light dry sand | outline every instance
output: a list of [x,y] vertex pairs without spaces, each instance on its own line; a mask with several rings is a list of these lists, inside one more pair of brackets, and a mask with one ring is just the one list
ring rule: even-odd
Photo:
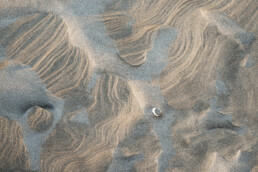
[[[181,172],[258,172],[258,70],[257,66],[258,58],[258,0],[75,0],[0,0],[0,171],[36,171],[73,172],[82,171],[99,172],[164,171]],[[161,108],[162,114],[159,118],[151,113],[153,107]]]

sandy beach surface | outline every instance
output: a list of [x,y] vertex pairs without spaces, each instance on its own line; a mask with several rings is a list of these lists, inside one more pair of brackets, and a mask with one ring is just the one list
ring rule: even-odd
[[31,172],[184,172],[258,172],[258,0],[253,0],[0,0],[0,171]]

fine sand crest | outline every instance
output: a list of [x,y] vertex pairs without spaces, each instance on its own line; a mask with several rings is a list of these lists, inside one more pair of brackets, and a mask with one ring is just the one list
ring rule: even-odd
[[[244,118],[256,119],[257,110],[254,106],[257,101],[255,76],[256,78],[257,68],[254,61],[257,44],[255,37],[257,33],[257,1],[251,0],[242,1],[238,0],[232,1],[143,1],[134,1],[130,3],[120,0],[114,0],[111,5],[107,6],[103,16],[105,25],[110,37],[115,40],[121,58],[132,65],[139,65],[143,63],[145,58],[144,54],[151,45],[151,32],[161,26],[166,25],[175,27],[178,31],[177,39],[172,43],[169,62],[161,77],[156,79],[162,88],[162,92],[168,104],[176,109],[192,109],[196,112],[188,111],[182,111],[175,114],[176,120],[172,126],[172,135],[177,153],[169,165],[172,170],[195,171],[201,171],[206,163],[207,156],[214,151],[229,159],[237,152],[230,154],[228,152],[239,149],[253,149],[257,141],[256,136],[252,131],[257,129],[253,123]],[[225,167],[228,172],[233,169],[229,163]],[[251,168],[257,161],[248,161],[252,166],[241,170]],[[221,165],[215,162],[216,166],[208,165],[213,169]],[[193,113],[201,113],[201,117],[191,115]],[[250,143],[245,143],[246,138],[250,138]],[[232,120],[228,121],[232,114]],[[208,111],[212,113],[203,113]],[[148,9],[149,13],[144,10]],[[242,123],[238,118],[243,120]],[[241,135],[246,132],[245,136]]]
[[[246,30],[224,13],[231,13],[232,16],[246,23],[239,18],[246,8],[253,13],[257,4],[253,1],[236,1],[232,2],[228,1],[168,1],[164,0],[160,1],[131,1],[115,0],[106,7],[102,16],[105,26],[110,37],[115,40],[121,58],[133,66],[137,66],[143,64],[146,58],[146,54],[152,47],[152,36],[155,31],[161,27],[166,26],[171,26],[175,27],[180,31],[176,41],[171,48],[171,53],[170,62],[165,71],[161,79],[163,92],[166,99],[169,104],[180,109],[180,105],[192,107],[197,99],[202,99],[207,100],[214,91],[213,85],[208,85],[218,78],[219,69],[224,68],[223,64],[227,63],[234,56],[240,56],[240,53],[244,53],[248,50],[240,50],[236,49],[237,45],[231,38],[237,39],[237,43],[246,45],[252,43],[254,36],[251,32],[252,30]],[[248,26],[253,26],[255,21],[255,17],[251,16]],[[247,17],[243,13],[242,18]]]
[[142,117],[135,125],[127,137],[123,141],[119,143],[118,148],[114,152],[119,155],[115,155],[107,171],[114,171],[119,168],[124,171],[147,171],[154,172],[158,170],[158,159],[161,153],[162,149],[156,134],[153,129],[153,125],[149,123],[149,121]]
[[[0,21],[0,170],[9,170],[72,171],[154,171],[185,171],[198,172],[202,171],[251,172],[257,171],[258,133],[257,119],[258,89],[257,46],[258,24],[258,0],[153,0],[149,1],[145,0],[96,0],[34,1],[21,1],[0,2],[0,16],[7,17],[6,21]],[[156,117],[150,112],[153,107],[161,108],[162,116]],[[15,15],[8,16],[9,11]]]
[[[170,63],[165,70],[162,79],[162,88],[166,99],[171,106],[179,108],[182,102],[184,107],[192,108],[197,100],[201,99],[207,101],[212,96],[215,91],[215,88],[212,83],[222,79],[224,83],[229,88],[229,92],[232,87],[232,80],[234,80],[236,73],[235,69],[236,69],[240,62],[243,54],[247,52],[247,50],[240,49],[241,45],[239,45],[228,37],[215,26],[204,21],[201,15],[197,11],[196,16],[186,18],[184,29],[189,29],[188,31],[180,32],[178,38],[172,48],[171,54],[174,54],[170,59]],[[188,32],[192,33],[191,37],[183,33]],[[247,33],[247,37],[251,34]]]
[[[223,12],[206,11],[202,9],[209,8],[219,10],[221,4],[214,0],[214,3],[204,4],[205,6],[201,8],[202,4],[199,4],[200,7],[196,9],[192,8],[186,13],[178,18],[175,14],[175,18],[171,22],[180,30],[177,39],[171,48],[171,52],[170,63],[164,71],[164,74],[161,79],[162,81],[162,86],[164,95],[169,105],[179,108],[183,102],[184,107],[191,108],[198,99],[208,100],[208,99],[214,92],[214,87],[212,83],[217,80],[222,79],[226,86],[232,88],[232,81],[235,78],[237,69],[241,59],[249,50],[250,44],[253,42],[254,36],[251,32],[252,30],[246,30],[238,23],[228,16],[225,15],[226,12],[230,14],[232,8],[239,9],[238,13],[235,12],[233,17],[248,17],[245,15],[241,16],[242,6],[247,10],[253,11],[252,3],[255,7],[255,3],[251,1],[245,2],[239,2],[224,4],[227,8],[223,9]],[[192,5],[194,4],[185,4],[185,10]],[[175,20],[183,21],[175,24]],[[187,15],[191,11],[191,16]],[[249,2],[249,6],[245,4]],[[253,21],[253,18],[249,18]]]
[[0,86],[1,91],[0,94],[1,99],[0,100],[0,110],[1,116],[6,116],[13,119],[13,120],[17,120],[31,108],[34,106],[39,106],[45,108],[49,108],[49,109],[53,108],[53,102],[49,99],[49,95],[47,91],[43,82],[39,79],[37,75],[29,66],[18,63],[17,62],[9,61],[4,68],[0,69],[0,77],[1,81]]
[[[149,51],[151,46],[152,36],[154,32],[157,25],[151,22],[156,20],[152,17],[156,14],[151,11],[153,10],[148,10],[148,4],[144,4],[144,2],[136,1],[128,1],[130,2],[119,0],[115,0],[109,5],[107,5],[105,11],[102,16],[105,26],[110,37],[115,40],[116,45],[119,51],[119,56],[129,64],[134,66],[138,66],[144,63],[146,59],[146,55],[147,51]],[[137,9],[142,6],[144,8]]]
[[2,30],[0,45],[5,46],[6,52],[6,59],[15,60],[31,66],[37,73],[46,85],[49,91],[58,96],[62,97],[68,91],[81,85],[85,85],[88,78],[90,65],[86,54],[80,49],[73,46],[70,42],[66,26],[61,18],[49,13],[37,13],[22,18],[11,25]]
[[[126,80],[115,75],[102,73],[103,74],[97,83],[92,94],[93,100],[90,106],[86,104],[88,106],[87,113],[80,115],[87,115],[88,117],[89,123],[77,125],[73,121],[65,120],[58,126],[44,145],[44,149],[41,160],[41,169],[44,171],[68,171],[76,167],[80,171],[105,171],[111,162],[115,150],[118,145],[128,134],[132,127],[143,114],[136,101]],[[77,110],[76,115],[77,114],[82,112]],[[71,119],[69,114],[67,119]],[[72,117],[76,114],[71,113]]]
[[[39,170],[39,162],[41,154],[41,145],[45,140],[47,136],[51,133],[56,124],[61,117],[62,108],[63,102],[62,100],[54,96],[49,92],[47,90],[44,84],[34,71],[32,70],[30,66],[21,64],[17,62],[9,61],[4,68],[0,69],[0,80],[3,82],[0,82],[0,115],[17,123],[22,131],[19,136],[10,136],[13,137],[17,137],[18,139],[21,135],[24,140],[20,142],[25,144],[26,148],[26,152],[28,153],[30,162],[29,163],[29,168],[32,170]],[[55,119],[51,121],[53,125],[48,125],[48,127],[43,127],[45,131],[41,130],[40,134],[35,127],[40,127],[34,125],[32,121],[29,112],[33,111],[34,107],[39,107],[42,109],[52,112]],[[12,151],[13,151],[19,154],[19,144],[18,147],[12,147]],[[39,120],[45,116],[40,116]],[[15,156],[12,162],[15,162]],[[11,133],[12,128],[9,129]]]
[[29,169],[29,157],[23,142],[23,137],[22,130],[20,126],[17,122],[14,121],[0,116],[0,145],[0,153],[1,151],[0,158],[0,171],[4,170],[4,171],[17,169],[18,170],[25,170]]
[[29,110],[28,115],[27,122],[31,129],[32,129],[37,132],[45,131],[49,129],[51,127],[53,120],[54,117],[52,113],[47,110],[37,106],[35,106]]
[[6,61],[0,61],[0,70],[4,69],[8,64],[8,61],[4,60]]

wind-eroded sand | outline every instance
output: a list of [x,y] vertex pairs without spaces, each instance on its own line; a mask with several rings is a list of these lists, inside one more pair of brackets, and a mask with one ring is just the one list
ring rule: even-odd
[[[258,172],[258,82],[258,55],[258,0],[252,0],[131,0],[59,0],[31,1],[0,0],[0,171],[49,171],[58,172],[81,171],[100,172],[163,171],[230,172]],[[153,107],[159,107],[163,114],[156,118],[151,111]]]

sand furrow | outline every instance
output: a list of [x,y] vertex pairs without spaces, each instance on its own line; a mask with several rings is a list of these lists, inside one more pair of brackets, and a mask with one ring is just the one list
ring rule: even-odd
[[[257,1],[251,0],[242,1],[238,0],[230,1],[155,1],[127,2],[122,1],[112,1],[111,5],[106,7],[103,17],[105,26],[110,37],[114,40],[119,51],[119,56],[131,65],[135,66],[145,63],[144,53],[150,51],[152,47],[152,35],[159,27],[166,26],[173,26],[179,31],[176,39],[171,46],[169,62],[162,74],[157,80],[162,88],[162,93],[170,106],[176,109],[188,110],[182,121],[178,121],[173,124],[177,127],[173,127],[172,135],[175,142],[175,148],[183,151],[171,159],[174,162],[169,165],[175,170],[180,169],[184,171],[199,171],[203,168],[202,164],[206,163],[205,159],[196,159],[197,154],[203,158],[209,155],[213,151],[218,152],[227,158],[233,157],[235,152],[230,155],[226,152],[242,146],[244,150],[249,146],[253,147],[256,140],[252,138],[252,142],[247,144],[243,141],[248,137],[254,137],[251,128],[247,129],[249,133],[245,138],[240,133],[245,132],[245,128],[238,119],[242,115],[242,119],[246,117],[243,113],[254,119],[256,111],[253,106],[256,101],[257,96],[255,93],[257,83],[254,83],[256,69],[254,53],[257,46],[255,38],[257,35]],[[209,108],[210,105],[214,120],[203,121],[200,119],[197,125],[193,121],[198,121],[197,117],[191,116],[192,110],[200,112]],[[184,120],[195,125],[186,129],[190,132],[184,135],[188,138],[191,137],[191,140],[184,139],[179,141],[180,129],[186,128]],[[217,111],[221,112],[225,111],[227,117],[232,116],[234,122],[222,120],[222,116],[216,117]],[[229,171],[236,168],[236,164],[228,164],[224,167]],[[239,68],[244,57],[245,59],[244,65],[251,69]],[[235,85],[240,85],[240,78],[245,78],[241,87],[235,87]],[[200,125],[205,127],[191,133],[190,130],[194,130]],[[221,139],[224,142],[235,144],[224,145],[217,141]],[[211,138],[213,134],[206,134],[207,130],[214,133],[214,140]],[[246,125],[255,128],[251,121]],[[137,56],[130,57],[128,52],[133,53]],[[185,161],[181,169],[179,161]],[[209,146],[215,144],[220,150]],[[195,169],[192,169],[194,164],[198,164]],[[188,152],[188,148],[195,151]],[[250,168],[240,167],[243,170]],[[230,103],[235,102],[236,106]],[[141,41],[143,37],[146,41]],[[220,133],[224,135],[219,137]],[[189,163],[193,165],[184,165]],[[203,138],[202,142],[199,137]]]
[[[105,170],[112,159],[114,150],[130,131],[130,130],[135,124],[138,119],[143,115],[136,101],[126,80],[115,75],[109,74],[103,74],[95,86],[93,93],[94,98],[86,113],[81,115],[88,115],[89,124],[80,124],[72,122],[69,114],[67,119],[57,127],[56,130],[47,141],[45,145],[41,161],[41,166],[43,171],[68,171],[75,166],[79,167],[79,171],[92,170],[97,171],[101,171]],[[56,144],[52,144],[60,141],[71,136],[71,138],[66,141],[67,143],[62,145],[60,149]],[[70,114],[74,116],[78,111]],[[67,129],[62,130],[62,126]]]
[[38,106],[31,108],[28,117],[27,122],[31,129],[33,129],[35,131],[39,132],[48,130],[52,124],[54,116],[48,111],[40,107],[36,107]]
[[[252,33],[249,33],[236,24],[230,28],[225,22],[235,23],[221,13],[216,16],[207,19],[205,14],[212,14],[212,12],[204,12],[201,10],[210,7],[215,8],[214,5],[218,6],[218,4],[208,4],[204,6],[200,4],[198,9],[191,13],[192,17],[189,17],[186,12],[183,16],[177,16],[175,20],[183,20],[178,25],[180,31],[176,41],[171,48],[171,53],[170,62],[164,72],[162,79],[162,84],[163,92],[168,103],[172,106],[180,107],[180,103],[185,102],[189,107],[193,107],[194,103],[197,99],[207,99],[212,93],[213,88],[211,84],[218,75],[218,71],[233,55],[228,53],[230,52],[234,54],[236,61],[239,61],[241,51],[243,54],[246,50],[237,49],[238,45],[236,43],[250,44],[253,39]],[[231,41],[231,37],[241,41],[239,42]],[[216,23],[220,20],[225,23]]]
[[[258,6],[255,1],[233,1],[223,5],[223,1],[218,1],[208,4],[200,4],[195,8],[191,7],[182,15],[175,15],[171,22],[176,28],[180,28],[177,38],[171,48],[171,54],[170,61],[163,73],[161,80],[162,92],[168,104],[174,108],[183,110],[182,112],[178,111],[175,116],[176,120],[172,126],[172,136],[174,141],[175,149],[179,151],[171,160],[170,166],[171,170],[194,171],[207,171],[222,168],[227,171],[233,171],[237,169],[241,171],[249,171],[257,162],[250,159],[255,153],[251,153],[247,150],[253,149],[256,144],[255,134],[251,131],[258,129],[250,121],[243,122],[243,118],[255,119],[255,111],[252,104],[256,102],[255,93],[256,87],[253,78],[256,72],[256,67],[250,64],[250,69],[240,67],[243,59],[253,59],[254,48],[256,43],[255,36],[258,29],[254,26],[257,22],[252,19],[257,17],[253,9]],[[236,150],[243,152],[249,152],[245,158],[249,165],[241,164],[238,160],[230,161],[237,154]],[[208,163],[207,158],[213,155],[213,151],[218,156],[222,156],[225,162],[215,159]],[[256,17],[246,14],[250,10]],[[212,108],[206,112],[202,112],[210,106]],[[248,138],[253,138],[248,142],[244,142]],[[187,16],[189,12],[193,16]],[[246,78],[243,81],[239,78]]]
[[[59,17],[49,13],[38,13],[22,18],[6,28],[4,31],[6,35],[2,41],[2,45],[6,46],[6,58],[9,59],[18,61],[24,64],[30,65],[37,73],[46,85],[49,91],[61,97],[68,91],[77,87],[80,85],[85,86],[87,80],[89,76],[90,68],[90,64],[87,55],[80,49],[73,46],[70,42],[67,31],[67,28],[63,20]],[[22,29],[22,33],[18,31]]]
[[[165,22],[166,18],[169,14],[167,11],[172,8],[172,4],[161,3],[157,1],[152,3],[145,2],[139,1],[132,1],[128,2],[122,1],[113,1],[112,4],[106,6],[105,12],[102,14],[103,21],[110,37],[115,40],[116,45],[119,51],[119,56],[128,63],[133,66],[138,66],[144,63],[146,59],[146,53],[150,50],[152,43],[152,37],[158,26],[162,26]],[[147,9],[154,7],[154,12]]]
[[[174,171],[227,171],[256,171],[258,162],[257,153],[258,141],[257,110],[258,98],[257,69],[258,0],[83,0],[53,0],[17,1],[0,1],[0,170],[32,170],[60,172],[77,171],[108,171],[149,171],[153,172]],[[154,106],[162,111],[160,116],[151,113]]]
[[23,142],[22,131],[20,125],[16,122],[14,121],[0,116],[0,153],[1,151],[0,158],[0,170],[2,171],[19,169],[20,170],[28,170],[29,168],[29,157]]

